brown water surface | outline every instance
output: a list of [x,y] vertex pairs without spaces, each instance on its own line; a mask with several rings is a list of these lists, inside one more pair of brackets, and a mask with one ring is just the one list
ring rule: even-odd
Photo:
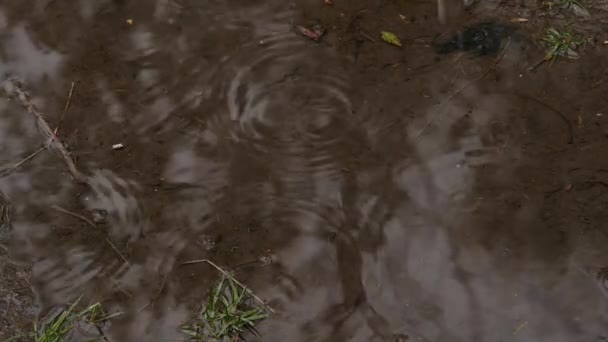
[[[0,189],[11,218],[0,232],[0,341],[29,332],[35,318],[82,295],[114,312],[125,312],[103,331],[109,341],[182,341],[178,328],[198,311],[218,273],[206,264],[181,265],[192,259],[208,259],[228,269],[277,311],[257,327],[260,337],[248,336],[248,341],[404,341],[552,341],[600,341],[608,335],[608,283],[599,271],[608,264],[608,128],[606,18],[599,1],[588,19],[564,11],[546,11],[537,2],[479,0],[446,25],[439,24],[435,1],[333,0],[333,7],[320,0],[269,1],[197,0],[8,0],[0,3],[0,77],[18,79],[70,152],[88,185],[76,183],[56,149],[45,149],[19,167],[1,174]],[[48,142],[16,98],[0,95],[0,164],[10,168]],[[459,52],[439,56],[432,46],[466,26],[484,21],[512,26],[516,31],[503,39],[500,52],[481,56]],[[546,53],[538,41],[547,27],[570,25],[578,33],[595,39],[575,62],[563,59],[530,70]],[[325,35],[317,43],[294,32],[294,25],[325,27]],[[402,41],[401,49],[380,40],[380,31],[393,31]],[[527,23],[511,23],[511,18],[529,18]]]

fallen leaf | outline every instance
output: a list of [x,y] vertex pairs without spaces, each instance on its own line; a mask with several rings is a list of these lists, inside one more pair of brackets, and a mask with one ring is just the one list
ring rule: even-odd
[[132,25],[133,23],[133,19],[127,19],[126,22],[127,24]]
[[295,30],[302,35],[314,41],[319,41],[319,40],[324,33],[325,31],[322,27],[318,26],[316,26],[311,29],[309,29],[303,26],[299,25],[297,25],[296,27],[295,25]]
[[386,42],[393,45],[401,47],[402,46],[400,41],[398,37],[393,33],[386,31],[382,31],[381,34],[381,38]]
[[529,21],[529,19],[525,18],[515,18],[511,19],[511,22],[518,23],[525,23]]
[[576,15],[583,17],[590,17],[590,14],[588,10],[584,7],[576,3],[573,3],[572,6],[571,6],[574,13]]

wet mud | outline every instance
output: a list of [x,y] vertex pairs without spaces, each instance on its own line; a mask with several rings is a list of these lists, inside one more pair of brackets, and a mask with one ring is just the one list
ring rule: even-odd
[[[337,0],[255,1],[126,0],[72,1],[41,0],[0,3],[0,77],[17,80],[83,175],[76,178],[35,118],[5,82],[0,94],[0,340],[28,340],[34,320],[81,296],[88,302],[101,302],[107,312],[122,312],[94,334],[109,341],[183,341],[179,328],[199,311],[219,273],[207,263],[183,264],[205,258],[227,269],[276,311],[255,327],[260,335],[246,335],[247,341],[600,341],[608,336],[608,176],[607,47],[603,44],[608,21],[601,2],[595,3],[591,16],[581,18],[566,10],[547,9],[536,2],[476,1],[444,25],[438,22],[436,1]],[[539,41],[546,28],[566,26],[591,39],[578,60],[559,59],[536,67],[547,51]],[[400,37],[401,48],[382,41],[383,30]],[[320,34],[315,41],[293,29],[298,25]]]

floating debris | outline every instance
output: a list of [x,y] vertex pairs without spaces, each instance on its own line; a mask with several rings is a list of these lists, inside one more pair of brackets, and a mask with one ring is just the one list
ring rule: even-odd
[[92,210],[91,214],[92,216],[93,222],[100,224],[105,223],[107,218],[108,214],[106,210]]
[[298,25],[293,28],[297,31],[297,32],[306,37],[314,41],[318,42],[324,34],[325,33],[325,29],[321,26],[319,25],[315,25],[310,29],[300,25]]
[[115,150],[119,150],[124,148],[124,144],[120,143],[112,145],[112,149]]
[[394,33],[386,31],[382,31],[381,34],[381,38],[386,42],[392,45],[398,46],[401,47],[402,45],[399,39]]
[[530,20],[526,18],[514,18],[510,20],[512,21],[510,22],[517,23],[526,23]]

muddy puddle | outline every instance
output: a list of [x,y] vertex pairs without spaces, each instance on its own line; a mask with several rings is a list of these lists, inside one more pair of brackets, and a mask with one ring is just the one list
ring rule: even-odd
[[[608,3],[581,3],[588,14],[559,3],[478,0],[465,5],[438,2],[451,10],[442,14],[436,1],[338,0],[251,1],[131,0],[0,1],[0,220],[0,341],[34,341],[33,322],[43,322],[53,312],[80,299],[80,304],[100,303],[110,318],[90,329],[73,328],[66,340],[135,341],[187,341],[181,327],[198,314],[223,270],[245,285],[274,312],[241,335],[248,341],[608,341],[608,166],[607,53]],[[548,50],[545,33],[552,27],[582,39],[571,47],[581,57],[573,61],[566,56],[540,64]],[[398,37],[401,48],[383,41],[381,31]]]

